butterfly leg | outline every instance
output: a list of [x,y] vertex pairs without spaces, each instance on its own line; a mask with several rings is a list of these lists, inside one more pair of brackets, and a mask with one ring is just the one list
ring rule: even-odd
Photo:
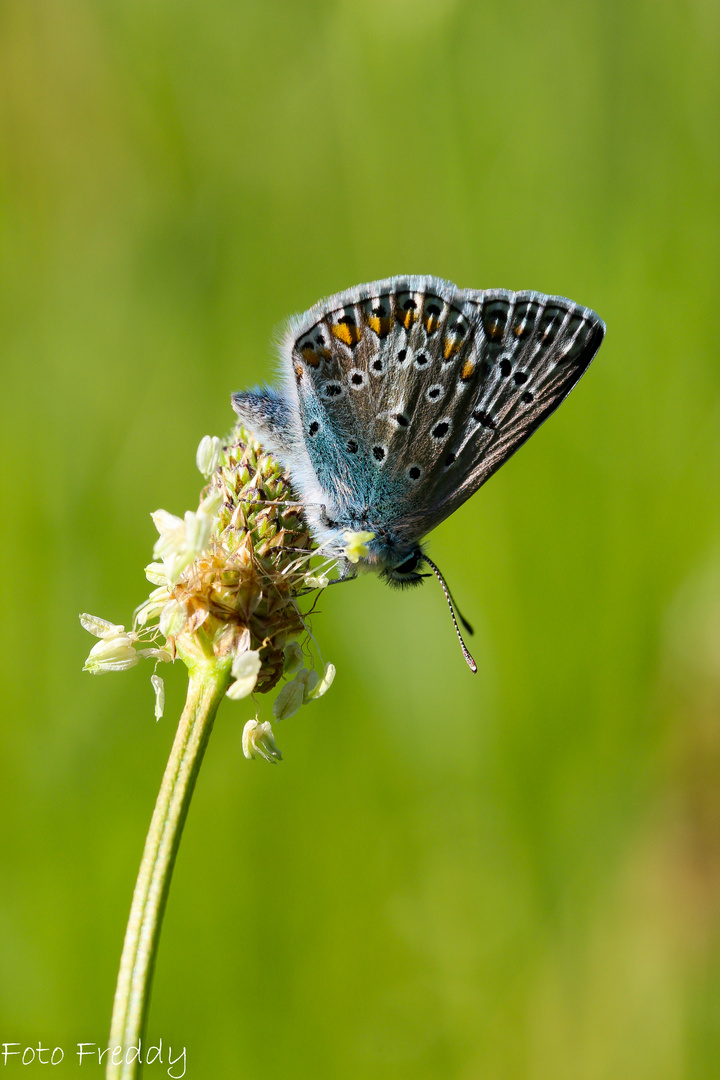
[[[347,562],[345,565],[340,567],[340,577],[328,580],[328,585],[344,583],[358,579],[357,578],[357,574],[351,566]],[[347,572],[342,572],[347,568]]]

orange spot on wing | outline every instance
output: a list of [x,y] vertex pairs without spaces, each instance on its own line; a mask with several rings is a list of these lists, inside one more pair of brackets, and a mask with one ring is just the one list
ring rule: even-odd
[[309,347],[302,349],[302,355],[308,365],[314,368],[318,367],[320,363],[320,359],[313,349]]
[[461,374],[461,380],[465,381],[469,380],[472,376],[475,369],[475,365],[474,361],[468,359],[464,363]]
[[350,347],[354,347],[361,340],[362,332],[357,326],[346,323],[339,323],[331,327],[334,336],[339,340]]
[[459,352],[462,342],[458,339],[448,337],[444,339],[443,348],[443,352],[445,360],[448,360]]
[[406,330],[409,330],[417,318],[417,311],[413,308],[405,310],[398,308],[396,310],[396,318]]
[[381,338],[387,337],[390,332],[392,325],[392,321],[390,317],[381,317],[374,315],[367,316],[367,322],[370,328]]

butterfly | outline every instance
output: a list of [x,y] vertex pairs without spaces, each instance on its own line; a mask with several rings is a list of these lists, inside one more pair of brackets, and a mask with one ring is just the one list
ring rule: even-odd
[[347,576],[354,570],[343,558],[346,531],[373,533],[361,568],[375,570],[391,585],[417,584],[424,576],[418,568],[426,562],[440,579],[452,611],[451,598],[440,573],[422,549],[421,539],[469,498],[553,412],[585,372],[603,340],[605,325],[595,312],[568,299],[531,291],[465,290],[434,276],[405,276],[364,284],[327,298],[288,322],[281,349],[281,386],[233,394],[232,403],[241,423],[287,467],[316,541],[326,551],[337,554]]

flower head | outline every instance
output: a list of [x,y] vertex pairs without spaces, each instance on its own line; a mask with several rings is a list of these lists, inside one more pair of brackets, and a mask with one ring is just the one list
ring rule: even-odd
[[[289,680],[280,692],[273,711],[276,718],[289,716],[326,691],[333,679],[334,666],[324,665],[320,676],[306,660],[300,640],[310,638],[307,617],[301,610],[300,599],[309,589],[326,587],[333,558],[325,558],[318,568],[312,570],[313,543],[299,503],[292,498],[289,476],[254,440],[240,430],[226,446],[216,437],[205,436],[197,450],[198,468],[211,479],[196,509],[180,517],[160,509],[151,514],[159,535],[154,547],[154,561],[144,571],[155,588],[136,610],[133,631],[92,616],[82,616],[83,626],[100,639],[87,658],[86,670],[94,672],[121,670],[136,665],[142,657],[161,662],[181,658],[189,667],[213,657],[228,670],[228,697],[234,700],[269,691],[284,677]],[[280,760],[269,723],[252,721],[246,726],[242,741],[245,755]],[[347,533],[348,557],[354,562],[367,553],[364,543],[373,537],[371,533]],[[151,677],[156,695],[156,717],[161,717],[164,706],[164,684],[156,673]]]

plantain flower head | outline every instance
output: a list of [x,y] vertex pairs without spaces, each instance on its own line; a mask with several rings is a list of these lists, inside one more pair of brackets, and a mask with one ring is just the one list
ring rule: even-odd
[[[158,663],[180,659],[189,667],[212,658],[229,669],[228,697],[235,701],[272,690],[282,678],[290,679],[279,693],[273,712],[276,719],[288,716],[329,689],[335,670],[332,664],[322,664],[318,675],[309,644],[313,640],[302,598],[311,590],[325,588],[332,559],[310,567],[315,550],[300,504],[293,497],[287,472],[250,436],[239,428],[225,445],[215,437],[205,436],[197,450],[197,466],[209,480],[196,509],[180,517],[159,509],[150,516],[158,532],[153,561],[144,570],[154,589],[135,612],[132,631],[90,615],[80,616],[83,627],[99,639],[87,659],[84,669],[96,673],[125,670],[148,658]],[[270,724],[255,720],[247,723],[242,739],[245,756],[280,760]],[[348,539],[348,558],[357,562],[371,533],[353,533]],[[159,720],[164,708],[164,681],[154,672],[155,714]]]

